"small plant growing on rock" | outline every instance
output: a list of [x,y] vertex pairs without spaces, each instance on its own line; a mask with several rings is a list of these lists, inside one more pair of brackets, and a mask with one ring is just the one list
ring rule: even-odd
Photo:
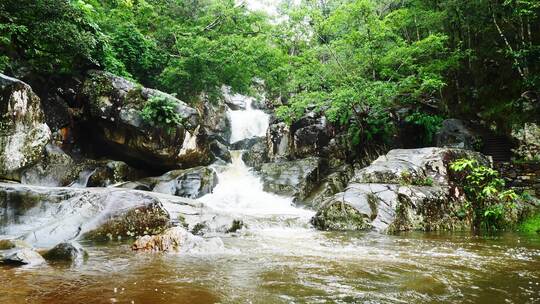
[[433,186],[434,182],[432,178],[430,177],[422,177],[416,176],[411,173],[408,171],[403,171],[400,176],[400,185],[407,186],[407,185],[422,186]]
[[512,190],[505,189],[505,183],[497,171],[480,164],[476,160],[466,159],[460,159],[451,163],[450,167],[452,171],[458,173],[458,180],[465,193],[467,201],[465,205],[472,212],[474,225],[476,229],[493,230],[504,228],[505,224],[505,218],[511,211],[517,207],[518,195]]
[[149,98],[144,107],[141,111],[141,115],[144,121],[153,126],[164,128],[168,132],[170,132],[180,124],[182,123],[182,118],[176,110],[176,103],[168,97],[164,96],[156,96]]

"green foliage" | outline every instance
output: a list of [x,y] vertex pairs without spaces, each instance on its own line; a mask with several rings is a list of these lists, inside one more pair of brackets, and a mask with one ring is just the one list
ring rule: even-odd
[[169,133],[173,131],[176,127],[182,123],[182,119],[180,115],[177,111],[177,103],[173,100],[167,97],[168,96],[159,95],[149,98],[144,107],[140,113],[144,121],[153,126],[164,128]]
[[539,233],[540,235],[540,214],[537,214],[527,219],[520,224],[519,230],[526,233]]
[[476,228],[486,230],[495,230],[504,228],[506,224],[505,218],[511,211],[517,207],[518,201],[518,195],[512,190],[505,189],[505,182],[499,175],[497,171],[483,165],[478,164],[477,160],[465,159],[460,159],[451,163],[450,167],[452,171],[459,174],[460,184],[464,191],[467,199],[467,205],[471,212]]
[[438,130],[441,128],[444,118],[438,115],[432,115],[420,112],[415,112],[405,118],[405,121],[415,124],[424,128],[425,132],[425,144],[429,144],[433,142],[433,139]]
[[[254,83],[263,83],[267,99],[279,100],[278,116],[291,123],[310,109],[324,113],[339,131],[347,131],[354,144],[382,143],[396,131],[392,121],[392,109],[404,106],[416,108],[437,105],[444,116],[479,118],[505,132],[513,125],[537,119],[538,112],[528,110],[540,92],[540,6],[537,0],[471,1],[392,0],[384,1],[367,0],[283,1],[279,22],[261,13],[250,11],[243,2],[228,0],[0,0],[0,70],[13,75],[23,72],[84,74],[88,69],[103,69],[142,84],[175,94],[188,102],[197,99],[203,91],[211,97],[220,96],[222,84],[230,86],[233,92],[252,93]],[[431,138],[439,119],[415,114],[410,120],[424,127]]]
[[7,46],[1,49],[0,54],[3,58],[4,65],[7,57],[14,62],[26,62],[26,65],[34,70],[48,72],[70,71],[97,65],[101,50],[103,45],[100,39],[98,27],[79,10],[67,0],[5,0],[0,5],[0,42]]
[[376,2],[367,0],[356,1],[346,1],[330,12],[308,5],[301,10],[308,16],[303,19],[290,19],[286,26],[293,28],[309,27],[301,31],[313,33],[312,38],[302,41],[302,48],[297,47],[298,41],[292,40],[285,47],[294,49],[292,64],[294,68],[289,90],[294,92],[289,102],[278,111],[279,117],[289,121],[297,119],[303,114],[306,107],[313,106],[322,110],[330,121],[347,129],[354,143],[366,143],[388,139],[394,131],[389,108],[404,103],[412,103],[441,97],[441,91],[446,85],[444,73],[458,64],[458,55],[447,48],[447,37],[441,33],[420,35],[414,41],[402,36],[403,27],[399,21],[404,12],[395,11],[389,14],[380,10]]

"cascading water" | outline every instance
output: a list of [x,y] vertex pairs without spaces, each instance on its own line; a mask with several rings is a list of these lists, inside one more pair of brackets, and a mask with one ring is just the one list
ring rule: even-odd
[[[242,159],[242,151],[231,151],[232,163],[218,170],[218,184],[211,193],[199,199],[212,213],[242,221],[251,232],[258,230],[259,232],[294,227],[307,230],[309,220],[315,212],[295,207],[292,198],[272,194],[264,191],[262,182],[251,169],[246,166]],[[269,122],[269,115],[262,111],[252,108],[252,98],[235,94],[235,98],[244,98],[240,102],[245,103],[247,109],[243,110],[229,111],[229,116],[232,130],[230,143],[232,143],[257,136],[265,136]]]
[[234,95],[233,98],[242,98],[243,103],[245,104],[246,110],[236,110],[238,111],[229,110],[228,114],[231,124],[231,135],[230,142],[234,143],[241,140],[253,137],[264,136],[269,124],[269,115],[260,110],[252,109],[253,98],[239,95]]

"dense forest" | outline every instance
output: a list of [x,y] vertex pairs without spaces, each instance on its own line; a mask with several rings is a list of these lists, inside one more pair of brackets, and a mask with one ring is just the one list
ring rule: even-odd
[[540,69],[540,2],[533,0],[430,1],[424,0],[349,1],[335,0],[284,2],[279,6],[279,17],[249,10],[246,3],[230,1],[114,0],[99,1],[91,0],[19,0],[0,2],[0,72],[26,79],[31,75],[82,74],[91,69],[103,69],[150,87],[174,94],[186,102],[193,102],[203,93],[219,98],[221,85],[229,85],[234,92],[249,93],[262,85],[267,98],[277,106],[279,116],[291,123],[309,109],[323,111],[329,120],[349,132],[355,142],[367,142],[374,137],[383,140],[395,132],[389,123],[394,110],[404,106],[416,109],[408,119],[431,130],[445,117],[461,117],[476,121],[504,133],[525,122],[538,120],[539,112],[529,110],[539,101]]

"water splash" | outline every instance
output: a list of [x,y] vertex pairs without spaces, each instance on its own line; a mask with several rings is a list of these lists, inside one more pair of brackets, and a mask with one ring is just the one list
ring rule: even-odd
[[260,217],[269,219],[281,216],[290,217],[308,218],[313,215],[313,212],[295,207],[291,198],[268,193],[263,190],[263,184],[260,178],[253,173],[246,165],[242,159],[242,151],[231,151],[232,163],[228,165],[225,169],[218,174],[218,184],[212,193],[204,196],[199,199],[207,206],[220,213],[225,213],[241,217],[243,216]]
[[85,170],[80,173],[78,179],[71,184],[70,183],[69,187],[76,188],[83,188],[87,187],[90,177],[95,173],[97,169],[93,169],[95,170]]

